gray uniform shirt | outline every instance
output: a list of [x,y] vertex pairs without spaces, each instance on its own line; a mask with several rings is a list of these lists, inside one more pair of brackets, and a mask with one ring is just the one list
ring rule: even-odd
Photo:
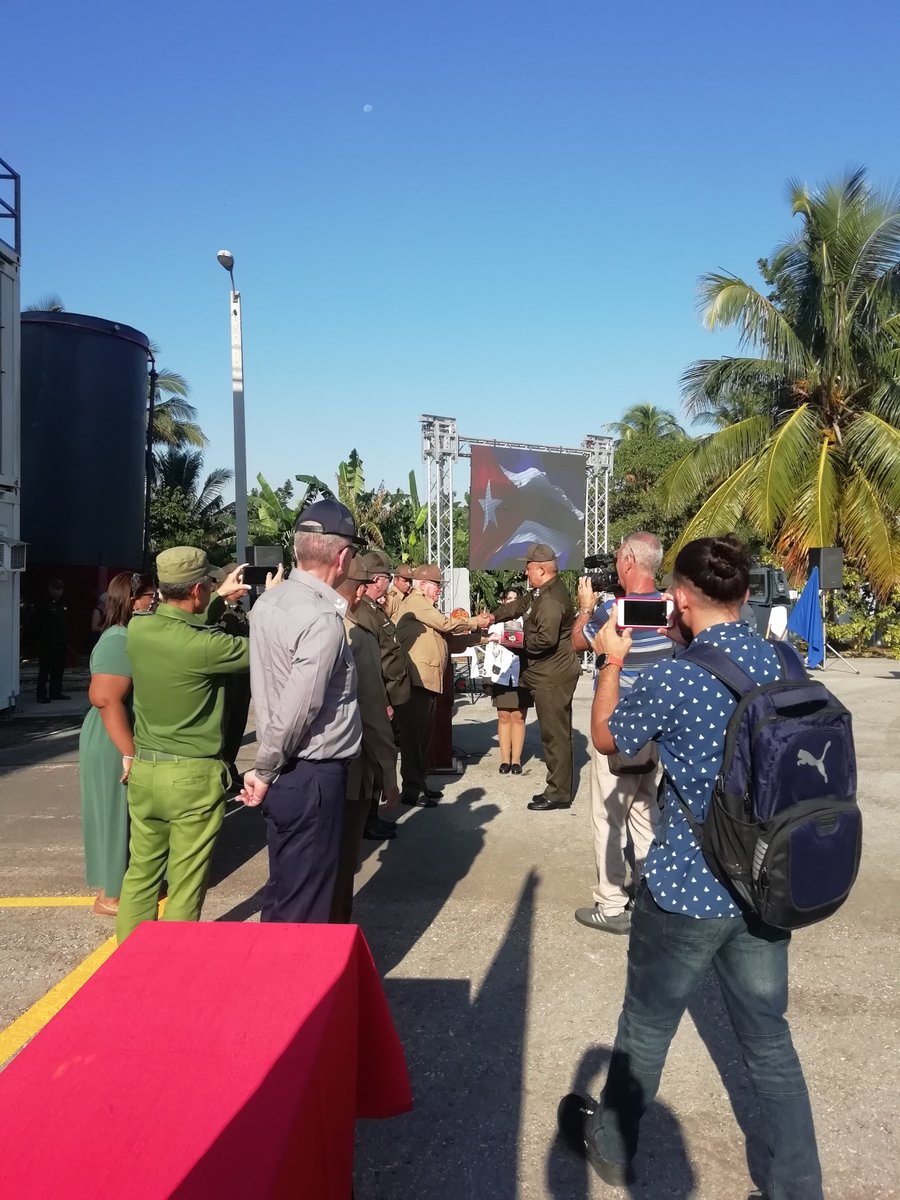
[[363,731],[358,710],[356,669],[345,635],[343,619],[347,604],[335,590],[313,575],[295,567],[283,584],[262,594],[252,609],[250,620],[250,670],[257,731],[256,769],[264,780],[271,779],[290,759],[351,759],[360,752]]

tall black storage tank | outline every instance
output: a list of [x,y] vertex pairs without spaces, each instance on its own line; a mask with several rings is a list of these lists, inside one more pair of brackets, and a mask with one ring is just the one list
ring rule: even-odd
[[29,565],[122,568],[142,564],[149,340],[142,332],[104,319],[63,312],[24,312],[21,321],[22,494],[21,529],[28,546]]

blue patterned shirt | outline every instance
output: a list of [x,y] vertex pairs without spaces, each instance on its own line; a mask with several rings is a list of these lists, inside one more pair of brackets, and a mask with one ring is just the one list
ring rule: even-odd
[[[658,742],[661,761],[696,820],[704,820],[722,760],[727,723],[737,704],[733,694],[699,665],[677,657],[649,668],[620,700],[608,723],[618,751],[632,756],[651,739]],[[654,900],[664,910],[697,918],[736,916],[740,913],[730,896],[710,872],[667,778],[664,811],[643,871]],[[776,651],[741,621],[713,625],[696,636],[697,643],[709,642],[733,657],[736,663],[760,684],[781,677]]]

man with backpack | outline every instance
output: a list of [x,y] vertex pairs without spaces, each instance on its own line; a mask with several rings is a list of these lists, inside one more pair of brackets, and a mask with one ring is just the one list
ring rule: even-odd
[[[782,657],[793,653],[788,646],[779,649],[752,633],[738,615],[748,593],[749,561],[742,543],[730,538],[702,538],[685,546],[676,558],[671,592],[674,602],[672,641],[687,647],[673,659],[650,667],[619,703],[619,673],[631,643],[630,633],[607,621],[596,640],[606,655],[592,709],[592,739],[599,752],[634,755],[651,740],[657,742],[665,776],[664,808],[635,903],[629,947],[626,991],[606,1083],[599,1102],[573,1093],[562,1099],[557,1116],[562,1137],[612,1186],[627,1186],[632,1180],[640,1119],[656,1095],[668,1049],[685,1009],[711,964],[714,968],[758,1098],[770,1160],[763,1190],[752,1195],[765,1200],[823,1200],[821,1173],[807,1088],[785,1016],[787,1004],[789,931],[765,922],[750,903],[738,903],[738,890],[719,881],[726,876],[717,862],[715,875],[697,839],[719,797],[729,721],[738,707],[738,696],[713,671],[737,667],[742,690],[790,677],[780,688],[797,688],[798,705],[812,706],[820,721],[845,721],[844,739],[849,738],[849,714],[820,706],[798,665]],[[793,735],[791,767],[811,796],[818,784],[812,778],[828,753],[817,729]],[[859,812],[849,799],[840,820]]]

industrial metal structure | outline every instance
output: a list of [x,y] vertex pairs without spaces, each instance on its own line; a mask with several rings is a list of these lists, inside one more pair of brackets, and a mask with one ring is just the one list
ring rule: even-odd
[[19,274],[21,235],[20,178],[8,164],[0,159],[0,279],[0,710],[15,710],[19,693],[20,576],[26,565],[26,549],[20,538],[21,473],[20,408],[20,305]]
[[474,438],[459,435],[455,418],[424,414],[420,418],[422,456],[427,476],[427,559],[439,566],[447,586],[442,596],[442,605],[446,608],[451,602],[450,584],[454,566],[453,465],[459,458],[469,457],[473,445],[584,455],[586,469],[585,498],[585,553],[589,555],[608,549],[608,517],[609,483],[614,461],[614,439],[591,434],[586,435],[581,446],[576,448],[541,445],[503,440]]

